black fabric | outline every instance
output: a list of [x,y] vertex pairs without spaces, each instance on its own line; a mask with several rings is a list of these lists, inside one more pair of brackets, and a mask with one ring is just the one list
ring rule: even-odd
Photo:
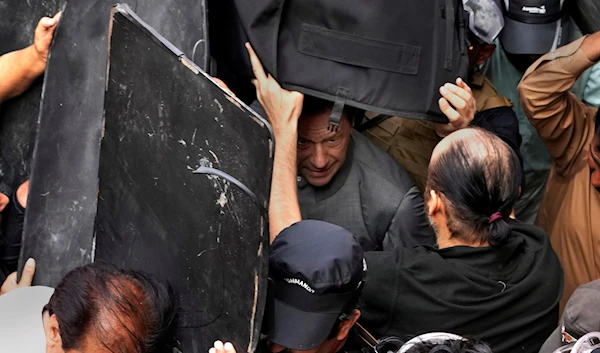
[[211,43],[218,61],[249,76],[251,72],[248,57],[242,44],[249,39],[266,69],[286,88],[333,101],[340,88],[348,90],[347,104],[362,109],[393,115],[442,121],[447,121],[440,111],[437,102],[440,96],[436,88],[447,82],[452,82],[459,76],[466,77],[468,60],[466,53],[466,18],[460,0],[430,0],[414,1],[378,0],[366,2],[359,0],[232,0],[215,5],[225,17],[215,17],[211,23]]
[[537,353],[544,341],[555,328],[558,321],[558,307],[563,288],[563,271],[546,233],[535,226],[515,222],[511,224],[512,235],[503,247],[495,249],[490,247],[478,248],[459,246],[438,250],[432,247],[403,248],[388,252],[369,252],[365,255],[369,271],[369,276],[364,288],[361,321],[368,330],[378,337],[391,335],[406,339],[428,332],[450,332],[464,336],[477,337],[490,344],[495,353],[520,352]]
[[576,0],[564,4],[578,26],[584,34],[591,34],[600,30],[600,3],[596,0]]
[[6,277],[11,273],[17,271],[17,267],[19,258],[22,241],[23,228],[25,213],[25,208],[19,204],[15,191],[8,206],[7,206],[2,215],[2,238],[0,244],[0,268]]
[[498,107],[476,113],[471,125],[479,127],[491,132],[503,140],[515,153],[519,159],[520,167],[519,173],[521,177],[521,182],[522,192],[524,191],[525,181],[525,174],[523,170],[523,158],[520,149],[522,141],[522,137],[519,131],[518,119],[512,107]]

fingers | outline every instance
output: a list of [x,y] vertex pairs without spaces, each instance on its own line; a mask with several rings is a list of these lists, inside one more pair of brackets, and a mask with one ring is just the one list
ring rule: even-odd
[[37,27],[36,30],[36,34],[41,35],[51,30],[55,27],[58,22],[55,18],[43,17],[39,22]]
[[0,212],[8,205],[10,201],[8,197],[8,196],[4,195],[6,194],[0,193]]
[[218,340],[214,342],[213,347],[209,349],[209,353],[236,353],[236,351],[233,345],[229,342],[225,343],[224,345],[222,341]]
[[209,353],[224,353],[224,349],[223,342],[218,340],[214,342],[213,346],[214,347],[210,349],[215,351]]
[[[38,29],[49,29],[57,24],[62,14],[62,12],[57,12],[52,18],[48,17],[44,17],[39,21],[38,25]],[[44,28],[39,28],[42,27]]]
[[8,276],[0,289],[0,295],[1,295],[5,294],[14,289],[17,288],[17,272],[13,272]]
[[218,78],[214,77],[211,78],[222,88],[230,94],[235,97],[237,97],[236,96],[222,80]]
[[57,21],[52,18],[45,17],[41,19],[39,23],[41,26],[46,28],[46,29],[55,25]]
[[26,263],[23,270],[22,274],[21,279],[17,286],[20,287],[30,287],[35,273],[36,262],[33,258],[29,258]]
[[444,86],[440,87],[440,94],[445,98],[456,108],[460,110],[466,108],[470,102],[472,98],[472,94],[468,92],[462,88],[450,83],[446,83]]
[[251,46],[250,43],[246,43],[246,47],[250,56],[250,59],[254,75],[258,81],[263,81],[267,80],[267,76],[262,65],[262,64]]
[[438,102],[439,107],[442,112],[447,116],[450,121],[450,123],[457,121],[461,117],[459,113],[455,110],[445,98],[440,98]]
[[226,353],[236,353],[236,351],[232,343],[228,342],[226,344],[225,342],[224,348]]
[[472,95],[472,91],[469,85],[465,83],[462,79],[463,78],[459,78],[461,77],[457,78],[456,83],[457,86],[463,89],[471,95]]

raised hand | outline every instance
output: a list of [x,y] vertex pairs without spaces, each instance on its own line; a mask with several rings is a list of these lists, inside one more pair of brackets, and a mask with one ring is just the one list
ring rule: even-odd
[[440,137],[444,137],[455,131],[462,129],[470,125],[473,120],[477,110],[476,105],[476,101],[470,88],[461,78],[457,78],[456,85],[448,83],[439,88],[442,96],[438,102],[441,111],[449,118],[449,124],[442,124],[436,123],[435,128],[437,133]]
[[290,132],[297,133],[297,122],[302,110],[304,95],[300,92],[284,90],[279,84],[270,74],[266,74],[262,65],[259,59],[249,43],[246,43],[246,47],[249,53],[253,71],[255,78],[252,82],[256,88],[257,97],[259,101],[264,109],[271,124],[276,138],[277,139],[281,133]]
[[0,295],[5,294],[15,289],[25,287],[30,287],[35,273],[36,264],[34,259],[30,258],[26,263],[22,273],[21,280],[17,283],[17,272],[14,272],[8,276],[0,289]]

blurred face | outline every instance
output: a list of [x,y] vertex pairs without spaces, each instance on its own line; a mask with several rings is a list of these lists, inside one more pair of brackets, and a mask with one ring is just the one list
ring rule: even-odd
[[340,351],[346,342],[349,334],[350,329],[351,329],[360,317],[360,312],[357,308],[353,313],[351,317],[341,322],[337,334],[333,337],[327,339],[318,346],[310,350],[293,350],[274,343],[269,343],[269,351],[272,353],[336,353]]
[[588,163],[590,168],[592,185],[600,192],[600,137],[598,133],[597,133],[594,138],[591,144],[588,154]]
[[494,44],[490,44],[482,43],[478,40],[474,40],[468,52],[469,64],[469,74],[472,75],[477,67],[482,65],[494,54],[496,47]]
[[525,73],[530,66],[542,56],[541,54],[513,54],[506,52],[506,55],[509,60],[518,71]]
[[349,144],[352,127],[350,121],[345,117],[342,118],[338,131],[334,132],[328,130],[330,111],[311,116],[302,115],[299,121],[298,132],[298,145],[297,152],[299,173],[304,177],[309,184],[318,187],[327,185],[343,165],[345,163],[347,151]]

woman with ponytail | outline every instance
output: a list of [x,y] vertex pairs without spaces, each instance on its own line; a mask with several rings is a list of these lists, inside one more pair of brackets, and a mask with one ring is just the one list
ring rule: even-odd
[[361,322],[375,337],[392,336],[407,338],[429,332],[448,332],[480,339],[491,345],[494,353],[520,352],[537,353],[547,337],[555,329],[558,318],[558,304],[562,293],[563,281],[562,268],[545,232],[534,226],[521,223],[511,218],[511,213],[519,195],[521,178],[519,160],[512,150],[499,138],[483,130],[468,128],[451,134],[437,145],[431,159],[425,197],[426,213],[436,233],[437,247],[421,246],[413,248],[399,248],[392,251],[366,253],[368,276],[364,288]]

